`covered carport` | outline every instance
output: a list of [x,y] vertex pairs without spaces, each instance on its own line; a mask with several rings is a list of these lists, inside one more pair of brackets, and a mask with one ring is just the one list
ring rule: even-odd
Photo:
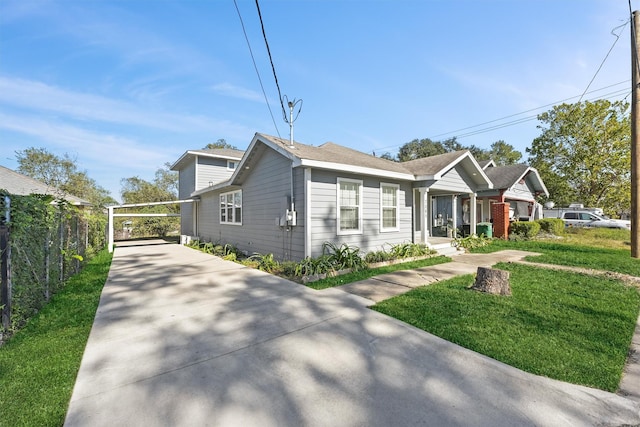
[[[188,199],[159,202],[152,202],[128,204],[116,205],[108,207],[108,227],[107,231],[108,235],[108,251],[112,254],[114,246],[114,223],[113,221],[114,217],[180,217],[182,214],[164,213],[135,213],[130,212],[124,213],[115,213],[116,208],[117,209],[156,206],[189,203],[196,203],[200,198],[192,198]],[[197,229],[197,224],[194,224],[194,228]]]

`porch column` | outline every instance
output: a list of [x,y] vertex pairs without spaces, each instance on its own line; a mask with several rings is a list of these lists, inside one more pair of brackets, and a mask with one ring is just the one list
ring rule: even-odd
[[418,189],[420,201],[420,208],[421,208],[419,217],[420,231],[420,242],[426,244],[427,242],[428,231],[427,230],[427,219],[428,209],[426,201],[428,193],[428,189],[424,188],[420,188]]
[[452,226],[453,230],[452,233],[452,237],[456,237],[457,227],[457,209],[458,195],[453,195],[452,198]]
[[470,233],[471,235],[476,234],[477,216],[477,197],[476,193],[470,193]]

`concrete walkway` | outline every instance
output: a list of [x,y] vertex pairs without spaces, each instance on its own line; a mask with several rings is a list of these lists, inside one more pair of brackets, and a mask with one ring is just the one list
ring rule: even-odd
[[370,300],[335,289],[318,291],[183,247],[158,243],[118,246],[74,387],[65,426],[388,426],[392,425],[501,426],[615,426],[640,424],[640,404],[618,395],[532,375],[460,347],[366,308]]
[[430,284],[442,280],[446,280],[459,275],[476,273],[478,267],[490,267],[499,262],[518,262],[523,260],[525,256],[539,255],[535,253],[515,250],[505,250],[497,253],[481,254],[460,254],[452,257],[454,261],[449,263],[409,270],[398,271],[373,277],[368,279],[341,286],[337,289],[372,300],[371,304],[405,293],[413,288]]

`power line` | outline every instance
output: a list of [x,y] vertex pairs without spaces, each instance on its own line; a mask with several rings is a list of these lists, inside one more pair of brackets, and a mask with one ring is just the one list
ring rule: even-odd
[[[571,100],[580,97],[577,95],[565,99],[534,108],[517,113],[509,115],[503,117],[478,124],[435,135],[431,137],[431,139],[446,135],[453,134],[462,131],[475,128],[507,119],[531,112],[561,104]],[[630,80],[624,81],[607,86],[588,92],[590,94],[614,87],[623,84],[630,82]]]
[[242,17],[236,1],[234,0],[234,4],[240,21],[246,42],[249,49],[250,54],[260,85],[263,95],[275,128],[277,134],[279,138],[281,137],[272,111],[270,106],[266,92],[257,66],[255,59],[246,31]]
[[[430,140],[441,136],[452,135],[459,139],[480,134],[489,132],[506,127],[513,126],[532,121],[537,119],[537,114],[528,116],[492,126],[480,128],[480,127],[501,121],[552,106],[554,106],[579,97],[579,95],[578,95],[518,113],[512,114],[501,118],[488,121],[478,124],[443,133],[429,137]],[[626,93],[625,100],[628,95],[629,88],[624,88],[610,92],[590,99],[609,99],[616,98]],[[598,92],[627,83],[631,80],[627,80],[590,91],[589,95]],[[397,144],[379,148],[376,150],[386,150],[400,147],[405,144]],[[481,128],[476,130],[459,134],[457,133],[470,129]]]
[[275,82],[278,92],[281,107],[284,120],[288,122],[282,96],[277,77],[275,68],[269,46],[265,30],[264,25],[258,0],[255,0],[256,7],[258,12],[260,22],[263,36],[271,66]]
[[[495,130],[517,125],[535,120],[539,117],[537,114],[532,115],[487,127],[479,127],[498,122],[506,119],[518,116],[552,106],[558,105],[579,97],[579,94],[571,97],[535,108],[506,116],[498,119],[491,120],[475,125],[462,128],[453,131],[441,133],[428,138],[432,139],[442,136],[451,135],[456,138],[460,139],[485,133],[491,132]],[[592,99],[610,99],[617,98],[626,93],[625,100],[629,95],[629,87],[606,93],[597,97],[590,98]],[[599,92],[622,84],[629,83],[629,79],[621,82],[593,90],[587,93]],[[387,150],[400,147],[405,144],[396,144],[378,148],[375,150]],[[469,132],[463,133],[458,132],[469,130]],[[475,129],[480,128],[472,131],[469,129]]]
[[[603,60],[589,83],[585,89],[578,102],[581,102],[582,99],[595,79],[605,63],[616,44],[620,40],[620,35],[626,26],[631,20],[631,18],[623,24],[617,27],[612,30],[611,34],[616,37],[611,47],[605,56]],[[614,31],[620,27],[620,34],[615,34]]]

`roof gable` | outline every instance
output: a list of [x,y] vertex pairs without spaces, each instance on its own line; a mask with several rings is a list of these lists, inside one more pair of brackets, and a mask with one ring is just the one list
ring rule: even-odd
[[245,153],[244,151],[224,148],[220,148],[216,149],[188,150],[175,162],[171,165],[170,170],[180,170],[192,159],[199,156],[232,160],[239,161],[241,160]]
[[505,190],[510,188],[526,177],[530,177],[535,191],[545,193],[548,197],[548,191],[536,169],[525,164],[517,164],[513,165],[499,166],[493,167],[489,167],[484,171],[494,184],[494,188],[497,189]]

